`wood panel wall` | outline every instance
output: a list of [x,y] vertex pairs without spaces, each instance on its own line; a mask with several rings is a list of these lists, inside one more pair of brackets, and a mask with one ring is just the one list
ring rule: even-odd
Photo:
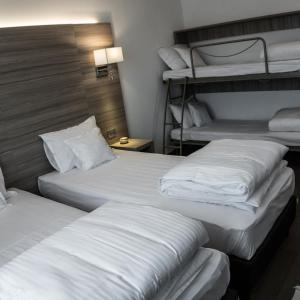
[[61,129],[75,125],[84,120],[90,115],[95,115],[104,135],[111,128],[115,128],[117,135],[111,142],[127,134],[127,128],[121,88],[118,78],[109,81],[109,78],[97,79],[95,73],[93,55],[93,50],[113,46],[113,37],[110,24],[89,24],[87,25],[63,25],[10,28],[0,29],[0,161],[7,185],[30,191],[37,192],[37,177],[52,170],[44,154],[42,143],[38,135],[43,133]]

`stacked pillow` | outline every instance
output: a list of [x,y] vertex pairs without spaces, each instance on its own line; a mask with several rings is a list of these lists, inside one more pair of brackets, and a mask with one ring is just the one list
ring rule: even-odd
[[7,200],[11,195],[14,192],[8,192],[6,189],[5,182],[2,170],[0,167],[0,209],[3,209],[7,204]]
[[[292,60],[296,60],[300,59],[300,41],[295,41],[293,42],[279,43],[275,43],[268,46],[267,53],[268,51],[268,57],[269,61],[279,61]],[[260,56],[262,60],[264,57],[264,53],[263,49]]]
[[40,135],[44,143],[44,148],[47,158],[54,169],[61,173],[67,172],[76,167],[82,170],[89,170],[107,161],[114,159],[115,156],[101,134],[100,129],[97,127],[95,117],[93,116],[77,126],[58,131]]
[[[183,124],[183,128],[186,129],[193,127],[202,127],[212,122],[212,120],[204,103],[193,101],[194,102],[189,102],[187,106],[185,106],[184,113]],[[173,116],[176,121],[176,122],[181,123],[182,115],[182,105],[180,104],[171,104],[170,107]]]
[[64,142],[69,146],[73,153],[75,157],[75,166],[82,170],[89,170],[101,164],[101,163],[109,161],[115,159],[115,156],[108,145],[106,141],[101,134],[99,128],[95,128],[83,135],[71,138]]
[[191,102],[187,104],[194,124],[197,127],[201,127],[206,125],[212,122],[212,120],[204,103],[196,102]]
[[300,132],[300,107],[293,107],[291,108],[284,108],[278,111],[269,122],[269,129],[270,131],[281,132]]
[[[175,46],[167,48],[160,48],[158,52],[161,58],[170,69],[175,70],[180,70],[193,67],[192,66],[191,57],[190,53],[191,49],[184,45],[175,45]],[[202,58],[197,50],[193,50],[193,58],[194,66],[197,67],[206,66],[206,65]]]

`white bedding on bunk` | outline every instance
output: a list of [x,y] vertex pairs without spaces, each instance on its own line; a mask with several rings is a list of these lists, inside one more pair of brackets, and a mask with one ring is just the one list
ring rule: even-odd
[[294,107],[292,108],[285,108],[278,111],[269,122],[269,129],[270,131],[281,132],[300,132],[300,107]]
[[0,270],[0,296],[1,300],[16,299],[28,300],[49,299],[62,299],[66,300],[85,299],[152,299],[187,266],[196,255],[203,266],[214,254],[210,251],[201,251],[200,247],[207,238],[207,234],[200,223],[184,217],[178,214],[147,207],[113,203],[109,203],[97,210],[77,220],[63,229],[51,236],[5,265]]
[[242,203],[246,205],[258,207],[261,201],[252,201],[251,197],[255,191],[259,191],[260,187],[271,174],[281,161],[286,153],[288,152],[288,148],[279,144],[267,141],[263,141],[259,142],[251,140],[239,140],[223,139],[212,142],[202,149],[191,154],[180,163],[163,175],[160,181],[161,190],[166,196],[189,200],[211,203],[211,202],[222,204]]
[[[212,65],[200,67],[195,68],[197,78],[208,77],[219,77],[232,76],[247,75],[265,73],[265,65],[262,61],[257,63],[232,64],[218,65]],[[269,67],[270,73],[294,72],[300,70],[300,60],[299,59],[295,60],[288,60],[269,62]],[[191,67],[187,69],[179,70],[168,70],[163,73],[163,80],[184,78],[188,77],[192,78],[193,76]]]
[[53,172],[39,178],[39,186],[42,194],[58,201],[90,211],[109,201],[115,201],[153,206],[176,211],[195,219],[202,220],[205,224],[211,239],[208,246],[229,254],[233,254],[241,258],[250,259],[255,253],[294,192],[294,174],[291,169],[287,168],[283,171],[267,194],[264,203],[254,214],[234,208],[182,200],[171,199],[161,195],[159,188],[159,179],[170,169],[184,159],[180,157],[136,152],[116,151],[118,158],[115,160],[87,172],[83,172],[75,169],[65,174]]
[[[269,131],[268,125],[268,121],[251,121],[229,120],[216,120],[211,123],[199,128],[195,127],[183,130],[183,140],[200,141],[210,141],[220,139],[245,139],[249,140],[254,139],[258,139],[277,142],[289,146],[300,146],[300,132],[275,132]],[[175,129],[171,131],[171,135],[172,139],[176,140],[180,140],[180,129]]]
[[7,207],[0,211],[0,267],[28,249],[39,243],[40,241],[49,236],[87,213],[79,210],[32,194],[18,189],[13,189],[16,193],[16,195],[9,198]]

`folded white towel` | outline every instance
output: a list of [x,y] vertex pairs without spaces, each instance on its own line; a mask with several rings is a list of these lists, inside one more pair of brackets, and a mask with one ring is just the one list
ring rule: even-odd
[[248,201],[253,194],[263,183],[278,165],[289,149],[285,146],[272,142],[264,141],[230,140],[212,141],[209,145],[187,157],[185,160],[165,174],[161,180],[161,192],[166,196],[183,198],[182,197],[195,193],[194,198],[203,199],[219,199],[224,202],[238,203]]

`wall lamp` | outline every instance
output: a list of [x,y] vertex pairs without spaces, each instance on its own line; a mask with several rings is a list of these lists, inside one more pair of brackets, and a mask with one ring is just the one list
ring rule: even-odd
[[118,63],[124,61],[124,59],[122,47],[114,47],[112,48],[108,48],[96,50],[94,50],[94,55],[96,71],[97,78],[100,78],[109,76],[108,64],[109,65]]

